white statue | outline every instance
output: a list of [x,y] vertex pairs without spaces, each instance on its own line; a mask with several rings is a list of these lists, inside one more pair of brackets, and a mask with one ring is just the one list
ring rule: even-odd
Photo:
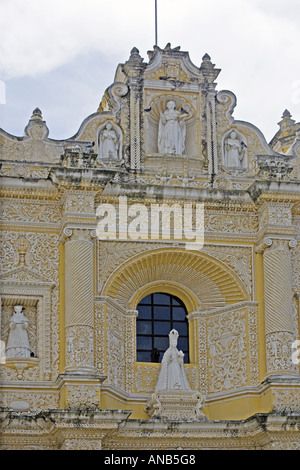
[[108,160],[119,160],[119,139],[116,133],[113,129],[112,123],[108,122],[103,130],[100,134],[99,139],[99,155],[100,159]]
[[161,365],[161,369],[157,384],[156,385],[155,391],[170,390],[190,390],[190,386],[187,379],[184,369],[183,364],[184,352],[177,350],[177,343],[179,335],[177,331],[173,329],[169,334],[169,347],[164,354]]
[[180,111],[176,110],[176,103],[172,100],[167,102],[167,109],[161,114],[159,123],[158,138],[158,149],[159,153],[164,154],[176,154],[181,155],[185,152],[185,148],[186,130],[185,119],[187,116],[186,112],[181,113]]
[[23,308],[20,304],[14,307],[14,312],[9,321],[10,323],[10,329],[6,349],[5,353],[7,358],[28,358],[31,356],[31,352],[29,342],[27,328],[28,330],[28,321],[27,317],[23,314]]
[[246,147],[245,143],[240,141],[235,131],[232,131],[229,137],[225,140],[224,159],[224,163],[226,167],[233,168],[244,168],[245,166]]

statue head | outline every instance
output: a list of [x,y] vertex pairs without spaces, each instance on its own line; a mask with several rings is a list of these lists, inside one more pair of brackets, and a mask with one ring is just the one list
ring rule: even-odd
[[170,109],[175,109],[176,107],[176,103],[172,100],[170,101],[168,101],[167,104],[167,108]]
[[178,338],[179,336],[178,332],[174,329],[170,331],[169,336],[170,346],[176,347],[177,345]]
[[14,312],[18,314],[24,313],[23,312],[23,306],[21,305],[18,305],[14,306]]

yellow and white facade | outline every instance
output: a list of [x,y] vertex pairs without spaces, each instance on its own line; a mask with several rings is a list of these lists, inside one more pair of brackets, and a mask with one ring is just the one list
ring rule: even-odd
[[[34,111],[22,137],[15,137],[0,129],[1,175],[1,413],[1,449],[300,449],[299,305],[300,285],[300,126],[285,112],[278,133],[269,145],[255,125],[234,119],[235,95],[229,91],[217,91],[215,81],[219,73],[206,53],[199,68],[191,63],[188,53],[167,45],[165,49],[155,47],[146,63],[134,47],[127,62],[118,66],[114,82],[106,91],[97,112],[87,117],[74,137],[60,141],[49,138],[48,129],[39,109]],[[156,362],[137,362],[137,323],[139,302],[152,293],[167,293],[179,299],[186,307],[189,336],[189,361],[184,367],[191,388],[201,397],[204,420],[184,419],[185,401],[172,396],[173,404],[179,410],[177,417],[152,419],[146,406],[154,391],[161,365]],[[204,209],[204,244],[196,250],[184,240],[146,236],[137,231],[134,236],[99,237],[97,208],[102,204],[116,208],[120,201],[126,201],[130,221],[134,220],[130,207],[150,209],[151,204],[193,208],[200,203]],[[11,318],[16,305],[22,305],[28,321],[27,333],[32,354],[28,357],[6,357]],[[185,146],[182,151],[162,151],[159,144],[160,132],[169,132],[160,124],[169,102],[174,102]],[[121,228],[119,217],[115,222]]]

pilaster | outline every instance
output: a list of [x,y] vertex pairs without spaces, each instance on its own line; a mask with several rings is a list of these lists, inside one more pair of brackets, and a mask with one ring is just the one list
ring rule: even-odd
[[212,180],[218,172],[218,167],[217,142],[216,117],[216,106],[215,99],[216,95],[215,91],[210,91],[207,96],[206,112],[207,118],[207,143],[208,147],[207,151],[208,161],[208,170],[210,175],[212,175]]
[[94,368],[94,324],[93,285],[93,243],[90,230],[82,229],[64,230],[69,236],[65,242],[65,325],[66,351],[66,370],[72,370],[89,371]]
[[131,170],[135,171],[140,169],[141,157],[141,135],[140,131],[141,127],[141,74],[145,66],[137,48],[133,48],[129,59],[125,65],[125,70],[128,77],[128,85],[130,92],[129,104],[130,128],[130,166]]
[[297,246],[296,240],[287,238],[266,237],[256,250],[263,255],[264,284],[265,306],[265,330],[267,375],[278,374],[296,374],[297,370],[292,362],[292,344],[297,333],[295,322],[293,316],[292,284],[291,250]]

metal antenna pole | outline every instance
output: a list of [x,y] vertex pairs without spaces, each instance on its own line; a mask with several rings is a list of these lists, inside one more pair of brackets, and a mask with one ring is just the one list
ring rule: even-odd
[[157,32],[157,0],[155,0],[155,43],[156,47],[158,45]]

